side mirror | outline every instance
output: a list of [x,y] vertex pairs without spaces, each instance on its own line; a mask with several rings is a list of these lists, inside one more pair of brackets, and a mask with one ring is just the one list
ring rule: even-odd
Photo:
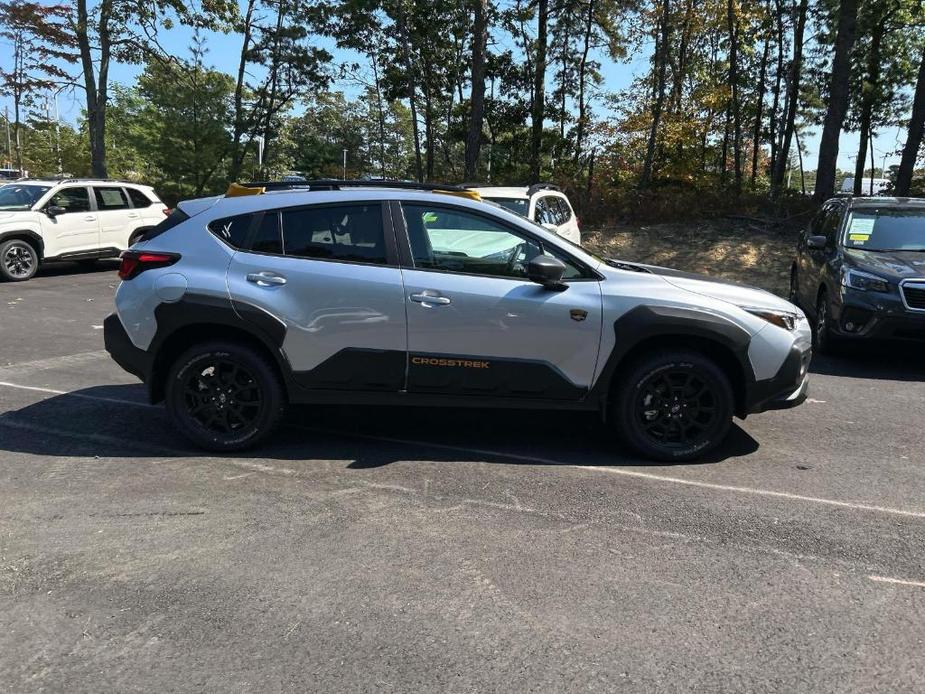
[[823,235],[813,235],[808,237],[807,242],[807,247],[811,250],[824,250],[827,245],[827,237]]
[[44,210],[49,217],[53,218],[59,215],[65,214],[67,211],[65,207],[59,206],[49,206]]
[[568,287],[561,283],[561,279],[567,267],[559,260],[553,257],[541,254],[536,256],[529,261],[526,268],[527,277],[532,281],[542,285],[546,290],[562,291]]

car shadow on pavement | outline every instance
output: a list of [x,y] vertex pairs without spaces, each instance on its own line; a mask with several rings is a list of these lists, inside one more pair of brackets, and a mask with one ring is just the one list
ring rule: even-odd
[[[196,449],[172,429],[163,406],[145,406],[145,389],[139,384],[93,387],[54,397],[0,415],[0,451],[46,456],[118,458],[225,457],[240,459],[291,461],[345,461],[345,468],[358,470],[382,467],[398,461],[459,462],[540,465],[644,466],[654,464],[632,455],[592,413],[402,407],[346,406],[297,406],[290,409],[277,433],[254,449],[222,456]],[[711,464],[748,455],[758,450],[758,443],[737,424],[719,450],[694,464]]]
[[[39,277],[54,277],[87,274],[114,273],[118,270],[120,260],[108,258],[94,261],[80,262],[59,262],[51,263],[40,266],[36,276]],[[118,279],[114,276],[114,282]]]
[[811,373],[830,376],[897,381],[925,381],[925,362],[921,357],[925,344],[856,343],[852,344],[839,345],[835,355],[814,355],[810,369]]

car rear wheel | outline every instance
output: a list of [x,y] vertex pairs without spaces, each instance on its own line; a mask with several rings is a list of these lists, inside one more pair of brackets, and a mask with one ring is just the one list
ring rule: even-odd
[[213,451],[235,451],[253,446],[270,434],[281,418],[285,404],[284,391],[276,372],[265,356],[248,346],[229,342],[211,342],[192,347],[175,362],[169,372],[166,388],[166,404],[171,420],[180,432],[198,446]]
[[639,359],[626,370],[614,402],[616,422],[622,439],[632,448],[647,458],[663,461],[685,461],[699,458],[707,454],[724,440],[730,428],[734,405],[734,396],[729,380],[723,371],[710,359],[694,351],[661,351]]
[[26,241],[18,239],[13,239],[0,244],[0,278],[7,281],[25,281],[32,278],[37,271],[39,264],[39,257],[34,247]]

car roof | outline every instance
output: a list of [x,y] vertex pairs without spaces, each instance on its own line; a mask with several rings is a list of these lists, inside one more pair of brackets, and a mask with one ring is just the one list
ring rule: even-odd
[[886,196],[874,197],[865,196],[861,197],[837,198],[840,200],[847,200],[847,205],[850,209],[865,207],[925,209],[925,199],[921,198],[905,197],[890,197]]
[[149,185],[127,181],[108,179],[77,178],[59,179],[28,178],[30,179],[20,179],[16,181],[10,181],[21,184],[55,186],[65,184],[88,184],[111,185],[116,185],[120,186],[124,185],[142,188],[152,188]]

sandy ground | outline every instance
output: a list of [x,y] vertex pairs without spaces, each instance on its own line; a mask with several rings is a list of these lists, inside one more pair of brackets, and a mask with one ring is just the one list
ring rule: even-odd
[[709,220],[682,224],[678,223],[641,226],[624,226],[590,230],[583,233],[583,245],[598,254],[619,259],[658,265],[715,276],[760,287],[785,297],[788,287],[790,263],[795,249],[798,230],[766,230],[752,223],[729,220]]

